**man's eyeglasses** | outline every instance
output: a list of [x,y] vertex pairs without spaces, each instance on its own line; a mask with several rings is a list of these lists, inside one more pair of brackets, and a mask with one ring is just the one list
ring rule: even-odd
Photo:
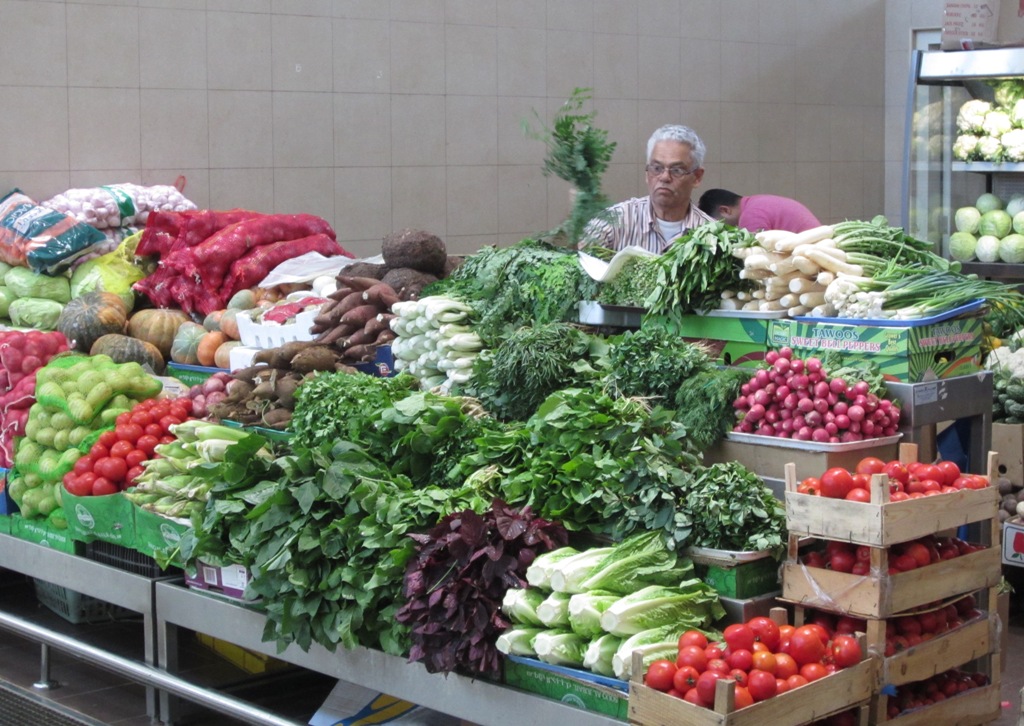
[[658,163],[652,163],[645,166],[648,173],[656,177],[660,176],[667,170],[673,179],[679,179],[693,173],[698,169],[687,169],[681,166],[676,166],[666,167]]

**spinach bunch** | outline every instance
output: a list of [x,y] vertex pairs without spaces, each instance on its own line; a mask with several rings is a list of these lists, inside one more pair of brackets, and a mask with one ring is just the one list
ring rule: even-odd
[[466,483],[490,490],[496,488],[499,495],[512,506],[530,506],[539,516],[562,523],[568,530],[592,532],[620,539],[636,531],[665,530],[667,540],[681,546],[688,540],[690,528],[687,516],[679,509],[677,498],[689,479],[688,470],[699,463],[685,440],[685,432],[672,419],[672,412],[661,408],[649,409],[642,401],[611,396],[599,390],[566,389],[552,394],[527,422],[480,439],[478,452],[462,463],[470,472]]
[[736,461],[694,469],[682,496],[683,509],[688,513],[687,521],[692,527],[692,545],[725,550],[756,551],[771,550],[775,556],[781,555],[786,543],[786,523],[784,506],[758,476]]
[[474,375],[467,392],[477,397],[486,409],[502,420],[527,420],[547,396],[559,389],[583,385],[585,381],[596,377],[597,373],[591,363],[591,352],[603,350],[603,343],[574,326],[566,323],[550,323],[521,328],[505,338],[491,354],[478,357],[474,367]]
[[627,332],[612,342],[608,352],[609,370],[606,380],[615,391],[623,396],[655,397],[671,403],[677,392],[692,376],[710,367],[712,362],[706,347],[700,344],[688,342],[677,335],[657,326],[646,326],[637,331]]
[[597,301],[606,305],[633,307],[645,307],[649,298],[656,292],[659,272],[658,258],[654,256],[635,256],[627,260],[618,274],[611,280],[601,284],[597,296]]

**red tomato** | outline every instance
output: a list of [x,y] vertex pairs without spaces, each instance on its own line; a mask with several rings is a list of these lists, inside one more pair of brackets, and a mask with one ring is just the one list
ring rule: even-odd
[[126,425],[130,423],[130,419],[131,413],[126,411],[118,415],[115,420],[115,424],[118,426]]
[[799,674],[796,674],[786,679],[790,690],[793,690],[808,683],[808,680],[803,676]]
[[832,642],[830,650],[835,665],[840,668],[846,668],[858,664],[862,658],[862,653],[860,645],[855,637],[846,635],[837,635]]
[[733,667],[728,674],[727,677],[733,680],[737,685],[746,686],[748,682],[748,675],[747,671]]
[[736,709],[741,709],[753,705],[754,700],[748,689],[737,682],[734,688],[734,705]]
[[703,672],[707,665],[708,659],[704,649],[696,645],[687,645],[679,648],[676,663],[679,668],[689,666],[694,668],[699,672]]
[[752,665],[754,669],[770,673],[774,675],[777,669],[777,662],[776,655],[767,651],[755,652],[753,655],[753,661]]
[[708,670],[700,675],[695,688],[701,701],[708,704],[714,704],[714,698],[716,685],[719,680],[724,677],[724,674],[714,671]]
[[705,649],[705,653],[708,660],[719,659],[724,658],[724,649],[719,643],[710,643]]
[[691,645],[698,646],[702,649],[707,648],[708,642],[706,635],[700,631],[696,630],[688,630],[681,635],[679,641],[679,647],[689,646]]
[[790,639],[788,654],[801,666],[810,663],[819,662],[825,653],[825,645],[818,632],[814,626],[802,626],[795,629]]
[[910,473],[907,467],[899,461],[894,460],[886,463],[883,472],[892,480],[897,480],[905,486],[908,482],[910,477]]
[[942,471],[939,467],[933,464],[924,463],[919,465],[914,473],[919,479],[926,480],[934,480],[938,481],[944,478]]
[[94,470],[99,477],[109,480],[110,482],[117,483],[124,479],[128,469],[127,465],[124,459],[113,457],[105,457],[98,460],[94,465]]
[[829,559],[829,567],[833,570],[839,572],[847,573],[851,572],[857,560],[855,554],[845,550],[834,552]]
[[159,401],[152,407],[151,412],[155,420],[157,421],[164,416],[168,415],[171,403],[165,399]]
[[91,492],[93,496],[102,496],[117,493],[119,488],[109,480],[103,477],[97,477],[92,483]]
[[132,449],[124,458],[125,462],[129,470],[131,468],[140,467],[143,462],[150,458],[150,455],[139,449]]
[[920,491],[925,494],[936,493],[942,493],[940,492],[942,485],[937,479],[921,479],[919,483]]
[[821,490],[821,484],[819,479],[813,477],[802,479],[797,488],[798,493],[812,495],[819,495]]
[[932,562],[931,554],[928,548],[920,542],[911,542],[905,546],[903,554],[910,555],[915,561],[918,567],[922,567],[926,566]]
[[159,419],[158,423],[165,431],[169,432],[172,426],[182,423],[182,419],[172,415],[165,415]]
[[808,627],[814,630],[823,644],[827,644],[831,636],[831,630],[833,621],[829,614],[820,612],[814,614],[815,619],[807,623],[802,627]]
[[951,487],[955,481],[962,475],[959,467],[955,462],[946,460],[938,462],[937,466],[943,474],[943,483]]
[[144,452],[149,458],[153,455],[156,447],[160,442],[159,437],[143,434],[135,443],[135,448]]
[[741,649],[746,650],[751,650],[755,641],[755,635],[753,630],[746,624],[735,623],[726,627],[723,632],[723,637],[726,643],[732,651]]
[[141,466],[136,466],[129,469],[126,475],[125,482],[130,485],[134,485],[138,476],[144,472],[144,468]]
[[967,487],[969,489],[983,489],[987,487],[989,483],[985,477],[980,475],[970,475]]
[[169,434],[167,434],[159,438],[159,444],[167,444],[172,443],[176,440],[176,436]]
[[91,471],[93,466],[93,458],[88,454],[77,459],[73,467],[72,471],[75,475],[79,475],[88,471]]
[[707,707],[707,705],[702,701],[696,688],[695,687],[688,690],[684,695],[683,700],[695,705],[703,707]]
[[775,696],[777,692],[777,686],[775,676],[771,673],[762,670],[754,669],[749,673],[748,680],[748,690],[755,701],[761,701],[766,700]]
[[849,471],[841,467],[833,467],[826,471],[821,477],[821,494],[826,497],[833,498],[844,498],[846,494],[853,486],[853,478]]
[[829,674],[825,666],[819,662],[810,662],[801,666],[800,673],[799,675],[806,679],[809,683],[824,677]]
[[868,489],[859,487],[856,487],[849,490],[844,498],[847,500],[859,502],[868,503],[871,501],[871,496]]
[[143,427],[129,422],[123,425],[119,424],[115,429],[119,440],[128,441],[134,444],[144,433]]
[[106,431],[105,431],[98,437],[97,442],[108,448],[108,449],[118,440],[117,435],[115,430],[111,429]]
[[179,401],[175,401],[171,406],[169,410],[169,415],[178,418],[183,421],[187,419],[191,413],[191,405],[187,406],[183,403]]
[[796,675],[799,671],[799,666],[792,656],[787,653],[775,653],[776,668],[775,672],[777,677],[783,679],[787,679],[791,676]]
[[865,457],[858,462],[855,469],[855,473],[864,475],[869,477],[874,474],[878,474],[883,472],[885,467],[885,462],[876,457]]
[[143,428],[154,421],[152,415],[146,411],[134,410],[130,418],[130,422]]
[[674,689],[684,694],[688,692],[695,687],[700,674],[698,670],[691,666],[678,667],[673,678],[673,685]]
[[784,679],[780,678],[776,678],[776,683],[777,689],[776,693],[779,695],[788,691],[789,687],[788,682]]
[[902,491],[899,491],[891,493],[890,498],[890,502],[904,501],[910,498],[906,492]]
[[107,456],[109,456],[109,452],[108,448],[97,442],[89,449],[89,456],[95,461]]
[[645,676],[645,685],[660,691],[666,692],[673,687],[673,681],[677,669],[675,663],[666,659],[659,659],[651,663]]
[[144,428],[144,433],[155,437],[159,439],[160,436],[164,435],[165,432],[163,427],[158,423],[151,423]]
[[131,441],[123,440],[118,440],[110,449],[109,455],[112,456],[124,459],[129,453],[135,449],[135,447]]
[[726,660],[722,658],[708,659],[708,661],[704,672],[711,671],[719,673],[723,676],[725,676],[730,672],[731,668]]
[[752,651],[744,649],[735,649],[726,657],[726,661],[732,669],[738,669],[745,672],[750,670],[753,666],[753,655]]
[[765,644],[769,650],[773,652],[777,649],[780,638],[780,630],[778,625],[768,617],[758,616],[747,621],[747,625],[754,632],[755,640]]
[[63,480],[64,488],[71,494],[77,496],[88,496],[92,494],[92,482],[95,477],[87,478],[86,474],[80,475],[76,475],[72,472],[65,476]]

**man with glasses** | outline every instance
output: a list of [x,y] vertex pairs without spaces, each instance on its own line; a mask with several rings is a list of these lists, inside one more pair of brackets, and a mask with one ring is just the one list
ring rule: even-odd
[[703,164],[706,146],[691,128],[679,125],[666,125],[656,130],[647,142],[646,181],[649,195],[624,201],[607,208],[606,213],[591,221],[584,233],[580,246],[598,244],[617,251],[629,246],[637,246],[658,254],[663,253],[673,241],[694,227],[714,221],[691,201],[692,192],[700,183],[704,173]]
[[725,189],[710,189],[702,195],[699,202],[699,208],[712,217],[728,224],[754,233],[764,230],[785,230],[797,233],[820,226],[822,224],[808,208],[797,200],[775,195],[755,195],[744,197]]

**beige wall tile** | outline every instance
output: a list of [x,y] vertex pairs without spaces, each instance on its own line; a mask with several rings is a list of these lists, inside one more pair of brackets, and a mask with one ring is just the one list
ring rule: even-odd
[[0,188],[4,189],[4,194],[11,190],[17,188],[35,201],[44,201],[71,188],[68,171],[55,172],[51,171],[38,172],[34,171],[19,171],[15,172],[0,170]]
[[274,169],[274,212],[283,214],[302,213],[313,214],[322,217],[333,225],[335,216],[334,169],[330,167],[308,168],[283,167],[279,166]]
[[[683,102],[681,106],[680,123],[691,127],[700,136],[706,147],[705,169],[721,161],[721,111],[720,104],[716,103],[698,101],[696,102]],[[646,145],[646,137],[642,140]]]
[[352,166],[377,167],[391,165],[391,97],[387,94],[336,93],[334,97],[334,164],[343,167]]
[[536,166],[532,165],[527,166],[507,164],[498,168],[498,229],[501,234],[510,234],[515,237],[530,230],[543,229],[548,205],[548,186],[547,181]]
[[743,102],[759,100],[759,82],[757,70],[759,62],[759,45],[755,43],[731,42],[722,42],[721,47],[721,100],[725,102]]
[[760,0],[759,7],[759,23],[758,34],[754,37],[759,43],[782,45],[796,47],[796,42],[792,40],[794,16],[800,13],[815,12],[820,12],[820,6],[815,6],[805,0]]
[[187,90],[159,90],[141,89],[141,127],[142,165],[144,169],[181,167],[204,168],[209,165],[208,112],[206,92]]
[[207,69],[208,87],[212,89],[251,90],[272,90],[271,49],[272,45],[271,16],[263,13],[207,12]]
[[349,20],[334,20],[333,25],[333,39],[334,87],[337,92],[390,92],[391,72],[389,25],[388,21],[353,19]]
[[140,132],[140,91],[135,89],[79,88],[68,88],[69,113],[68,118],[70,149],[69,163],[72,169],[95,169],[99,168],[136,169],[141,167]]
[[617,143],[613,154],[612,163],[623,163],[638,166],[643,163],[644,145],[649,134],[645,134],[643,140],[637,125],[636,102],[632,100],[601,100],[596,103],[596,114],[594,122],[596,127],[607,132],[608,141]]
[[837,220],[833,216],[831,211],[830,172],[830,164],[826,162],[796,163],[796,184],[794,196],[804,203],[823,223],[831,223]]
[[[142,173],[137,169],[128,170],[111,167],[112,168],[82,170],[71,172],[68,188],[90,188],[119,183],[142,183]],[[45,198],[40,198],[41,202]]]
[[639,163],[611,164],[602,180],[603,191],[610,201],[615,202],[647,195],[647,189],[645,183],[644,176]]
[[759,164],[759,183],[754,193],[767,193],[796,198],[795,171],[795,162],[765,163]]
[[[830,49],[801,47],[796,59],[794,74],[795,85],[801,96],[801,103],[818,104],[832,104],[839,74],[835,73],[832,58],[833,54]],[[842,88],[844,84],[840,83],[838,87]]]
[[790,46],[762,42],[758,47],[759,61],[757,68],[758,100],[763,103],[796,103],[800,101],[801,95],[794,81],[795,66],[798,61],[798,50]]
[[489,235],[478,235],[456,236],[449,235],[445,240],[445,244],[449,255],[466,255],[475,253],[484,247],[498,245],[500,240],[499,234],[491,234]]
[[495,26],[497,22],[497,8],[498,0],[445,0],[444,17],[446,23],[450,24],[486,26]]
[[760,120],[757,115],[759,105],[751,103],[723,103],[721,123],[721,149],[717,156],[724,162],[747,162],[757,159],[759,154]]
[[470,235],[497,234],[498,228],[497,197],[498,188],[497,173],[495,166],[460,166],[448,165],[446,174],[447,216],[446,226],[448,235]]
[[549,30],[547,34],[547,61],[546,80],[547,96],[567,99],[575,87],[592,88],[594,81],[594,49],[591,34],[573,31]]
[[547,210],[546,223],[534,231],[541,232],[553,229],[563,223],[568,217],[571,207],[570,185],[565,181],[555,177],[547,177]]
[[719,9],[721,20],[721,40],[726,41],[749,42],[756,41],[759,35],[758,31],[761,22],[760,17],[759,0],[720,0]]
[[541,123],[550,124],[549,118],[542,116],[539,121],[534,111],[539,114],[544,110],[546,98],[538,97],[499,96],[497,100],[498,165],[522,165],[529,164],[539,167],[543,162],[546,151],[543,141],[533,138],[524,131],[523,126],[524,121],[535,132],[541,132]]
[[676,44],[665,44],[665,38],[643,34],[638,38],[638,74],[637,95],[641,100],[673,99],[674,93],[680,86],[682,67],[681,49]]
[[273,136],[274,122],[272,93],[267,91],[209,91],[210,166],[216,168],[264,168],[273,166]]
[[161,8],[179,10],[206,10],[206,4],[205,0],[138,0],[139,7]]
[[[18,59],[16,63],[7,61],[0,63],[0,85],[63,86],[67,84],[67,43],[64,5],[55,3],[29,3],[11,0],[3,0],[0,4],[0,48],[5,59]],[[41,42],[40,29],[45,33],[46,42]]]
[[257,211],[268,211],[274,208],[274,172],[271,167],[265,168],[231,169],[211,168],[209,173],[210,195],[210,206],[214,209],[248,208]]
[[445,98],[441,96],[407,95],[394,95],[391,102],[392,154],[392,164],[396,166],[443,166],[445,162]]
[[758,143],[759,147],[758,160],[762,162],[777,163],[794,162],[795,149],[799,142],[794,132],[795,120],[799,108],[791,104],[779,103],[777,104],[759,104],[759,116]]
[[498,93],[502,96],[546,96],[546,32],[540,29],[517,28],[499,28],[497,32],[498,51],[497,64]]
[[798,162],[827,162],[831,157],[831,121],[832,111],[830,105],[818,104],[798,104],[794,122],[794,136],[800,140],[794,150],[794,160]]
[[659,99],[647,100],[642,97],[638,103],[638,129],[642,143],[641,152],[645,157],[647,140],[656,129],[666,124],[682,124],[689,125],[688,120],[681,114],[682,104],[677,100],[663,100]]
[[885,51],[909,51],[911,47],[910,42],[911,14],[912,0],[890,0],[886,3],[885,14]]
[[274,166],[315,167],[329,166],[334,158],[333,130],[334,124],[333,93],[273,92],[273,126]]
[[444,21],[445,0],[391,0],[391,20],[431,23],[439,23]]
[[[761,164],[746,162],[734,162],[732,163],[724,163],[716,167],[712,167],[699,188],[695,190],[694,196],[697,201],[703,192],[712,188],[726,188],[741,194],[748,194],[760,191],[761,179]],[[708,178],[709,174],[713,178]]]
[[693,39],[718,40],[723,37],[723,13],[719,0],[681,0],[680,14],[681,18],[681,37],[685,39]]
[[444,166],[394,166],[392,170],[392,228],[396,230],[408,227],[425,229],[443,238],[447,235],[447,224],[446,170]]
[[5,111],[0,114],[0,166],[12,170],[41,171],[59,171],[68,169],[69,161],[68,145],[69,141],[68,123],[69,113],[67,89],[58,87],[10,86],[3,89]]
[[638,15],[642,20],[641,28],[645,34],[678,38],[682,25],[682,12],[680,0],[638,0]]
[[493,97],[497,92],[497,32],[496,28],[465,25],[448,25],[445,31],[445,84],[447,94],[474,95],[488,95]]
[[831,110],[830,128],[831,146],[831,153],[830,160],[837,162],[864,161],[864,121],[865,115],[862,107],[850,106],[833,106]]
[[864,215],[864,171],[865,165],[861,162],[850,162],[845,164],[841,172],[830,174],[830,195],[829,214],[834,219],[848,218],[861,219]]
[[638,0],[594,0],[594,32],[599,33],[609,33],[636,34],[638,26]]
[[207,0],[207,10],[212,12],[216,11],[227,12],[271,13],[271,0]]
[[679,76],[680,98],[685,101],[719,101],[722,97],[722,80],[723,64],[720,57],[720,43],[714,40],[690,39],[681,45],[681,70]]
[[140,45],[140,85],[145,88],[207,89],[207,65],[206,13],[202,11],[142,7],[139,11],[139,36],[147,40]]
[[274,90],[287,91],[333,91],[332,24],[317,17],[274,15],[272,19],[272,73]]
[[331,0],[271,0],[271,12],[275,14],[308,16],[317,17],[329,17],[332,15],[331,4]]
[[[863,179],[863,190],[862,215],[863,219],[869,220],[876,215],[885,213],[884,165],[871,165],[865,164]],[[891,223],[896,225],[900,224],[898,216],[892,218]]]
[[140,81],[139,68],[139,22],[138,9],[112,6],[67,4],[67,27],[74,30],[67,35],[68,83],[74,86],[138,87]]
[[884,90],[884,102],[886,107],[897,109],[904,108],[907,102],[908,86],[911,72],[909,54],[905,52],[894,51],[885,53]]
[[376,250],[360,250],[361,254],[379,254],[381,239],[396,228],[392,224],[391,168],[385,167],[355,169],[335,168],[335,228],[339,240],[351,240],[377,239]]
[[334,17],[346,18],[377,19],[388,20],[391,12],[390,0],[332,0],[331,4]]
[[498,26],[505,27],[545,28],[547,24],[547,17],[546,12],[547,0],[523,0],[519,2],[502,2],[498,4]]
[[547,3],[547,16],[546,27],[550,30],[578,31],[590,33],[593,29],[593,5],[592,0],[557,0]]
[[209,170],[205,168],[177,168],[166,168],[144,169],[138,182],[143,185],[165,185],[174,184],[179,177],[184,177],[185,183],[183,194],[201,209],[211,209],[211,204],[209,192]]
[[107,5],[125,7],[137,7],[139,4],[139,0],[78,0],[79,4],[90,5]]
[[448,95],[445,101],[446,165],[457,165],[492,166],[497,163],[497,102],[493,96],[456,96]]
[[885,160],[885,119],[884,108],[877,106],[865,106],[861,117],[863,125],[862,131],[863,159],[869,162],[881,162]]
[[445,27],[440,23],[408,22],[392,22],[390,28],[391,93],[442,94],[445,89]]
[[942,25],[942,13],[944,5],[943,0],[912,0],[911,7],[911,23],[910,27],[914,28],[931,29],[939,29]]
[[594,97],[598,99],[636,99],[638,83],[638,40],[636,36],[621,34],[594,35]]
[[898,161],[886,161],[883,165],[882,176],[880,180],[877,176],[873,179],[876,183],[884,182],[884,201],[881,213],[885,215],[891,224],[898,224],[903,227],[906,223],[905,212],[902,203],[902,199],[899,193],[891,193],[891,190],[900,190],[902,186],[903,172],[903,164]]

